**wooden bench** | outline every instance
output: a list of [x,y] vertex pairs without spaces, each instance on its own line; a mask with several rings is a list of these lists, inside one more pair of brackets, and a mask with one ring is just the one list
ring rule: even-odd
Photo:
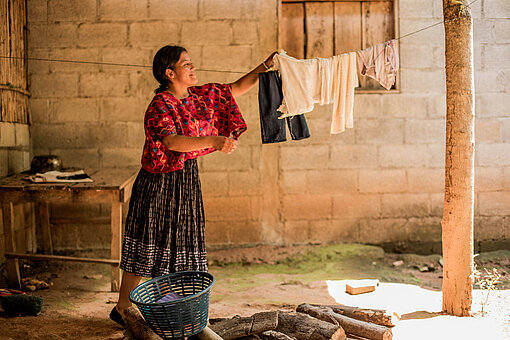
[[[5,253],[9,286],[13,288],[20,288],[21,282],[18,259],[43,260],[51,261],[56,260],[111,264],[111,291],[118,291],[120,287],[121,273],[119,265],[121,256],[122,214],[122,204],[128,201],[131,195],[131,191],[138,169],[116,169],[104,168],[99,170],[87,171],[88,175],[93,179],[93,183],[33,183],[28,180],[29,173],[21,173],[0,179],[0,199],[3,218]],[[51,239],[51,233],[49,213],[49,206],[50,202],[69,203],[111,203],[111,258],[89,258],[53,255],[53,247]],[[43,239],[43,254],[21,253],[16,252],[14,229],[15,221],[14,204],[33,202],[36,207],[36,227],[41,228]]]

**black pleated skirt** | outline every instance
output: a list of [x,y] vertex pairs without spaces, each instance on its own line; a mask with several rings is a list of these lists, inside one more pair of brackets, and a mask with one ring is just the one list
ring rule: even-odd
[[177,271],[192,270],[207,271],[207,265],[205,241],[205,220],[198,168],[196,159],[186,161],[182,170],[155,174],[141,168],[133,186],[123,241],[122,256],[120,266],[122,270],[144,277],[156,277]]

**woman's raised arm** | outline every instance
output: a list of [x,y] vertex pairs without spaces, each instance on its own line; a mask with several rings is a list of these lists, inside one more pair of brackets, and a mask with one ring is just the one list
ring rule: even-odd
[[231,84],[232,94],[235,98],[240,96],[247,92],[257,83],[258,79],[258,74],[266,71],[273,66],[273,56],[278,52],[273,52],[266,60],[250,72]]

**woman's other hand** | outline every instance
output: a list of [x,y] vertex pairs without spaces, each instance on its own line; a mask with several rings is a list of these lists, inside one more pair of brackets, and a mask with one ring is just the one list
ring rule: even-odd
[[217,150],[227,154],[231,154],[237,147],[238,145],[238,141],[232,138],[229,138],[221,136],[216,136],[214,142],[213,147]]

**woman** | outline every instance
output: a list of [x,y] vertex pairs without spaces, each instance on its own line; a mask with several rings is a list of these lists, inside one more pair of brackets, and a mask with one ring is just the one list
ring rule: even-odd
[[125,325],[121,315],[125,309],[131,305],[129,294],[139,284],[141,277],[156,277],[173,272],[187,270],[207,271],[204,225],[205,220],[196,158],[217,150],[229,154],[235,150],[238,144],[237,138],[246,130],[246,125],[234,99],[250,90],[256,84],[259,72],[264,72],[272,66],[273,53],[267,60],[232,84],[208,84],[198,87],[194,66],[185,48],[177,46],[165,46],[156,53],[153,63],[153,74],[160,85],[146,112],[144,121],[146,138],[142,158],[142,167],[134,184],[125,228],[121,266],[123,273],[118,302],[109,315],[111,319],[121,325]]

